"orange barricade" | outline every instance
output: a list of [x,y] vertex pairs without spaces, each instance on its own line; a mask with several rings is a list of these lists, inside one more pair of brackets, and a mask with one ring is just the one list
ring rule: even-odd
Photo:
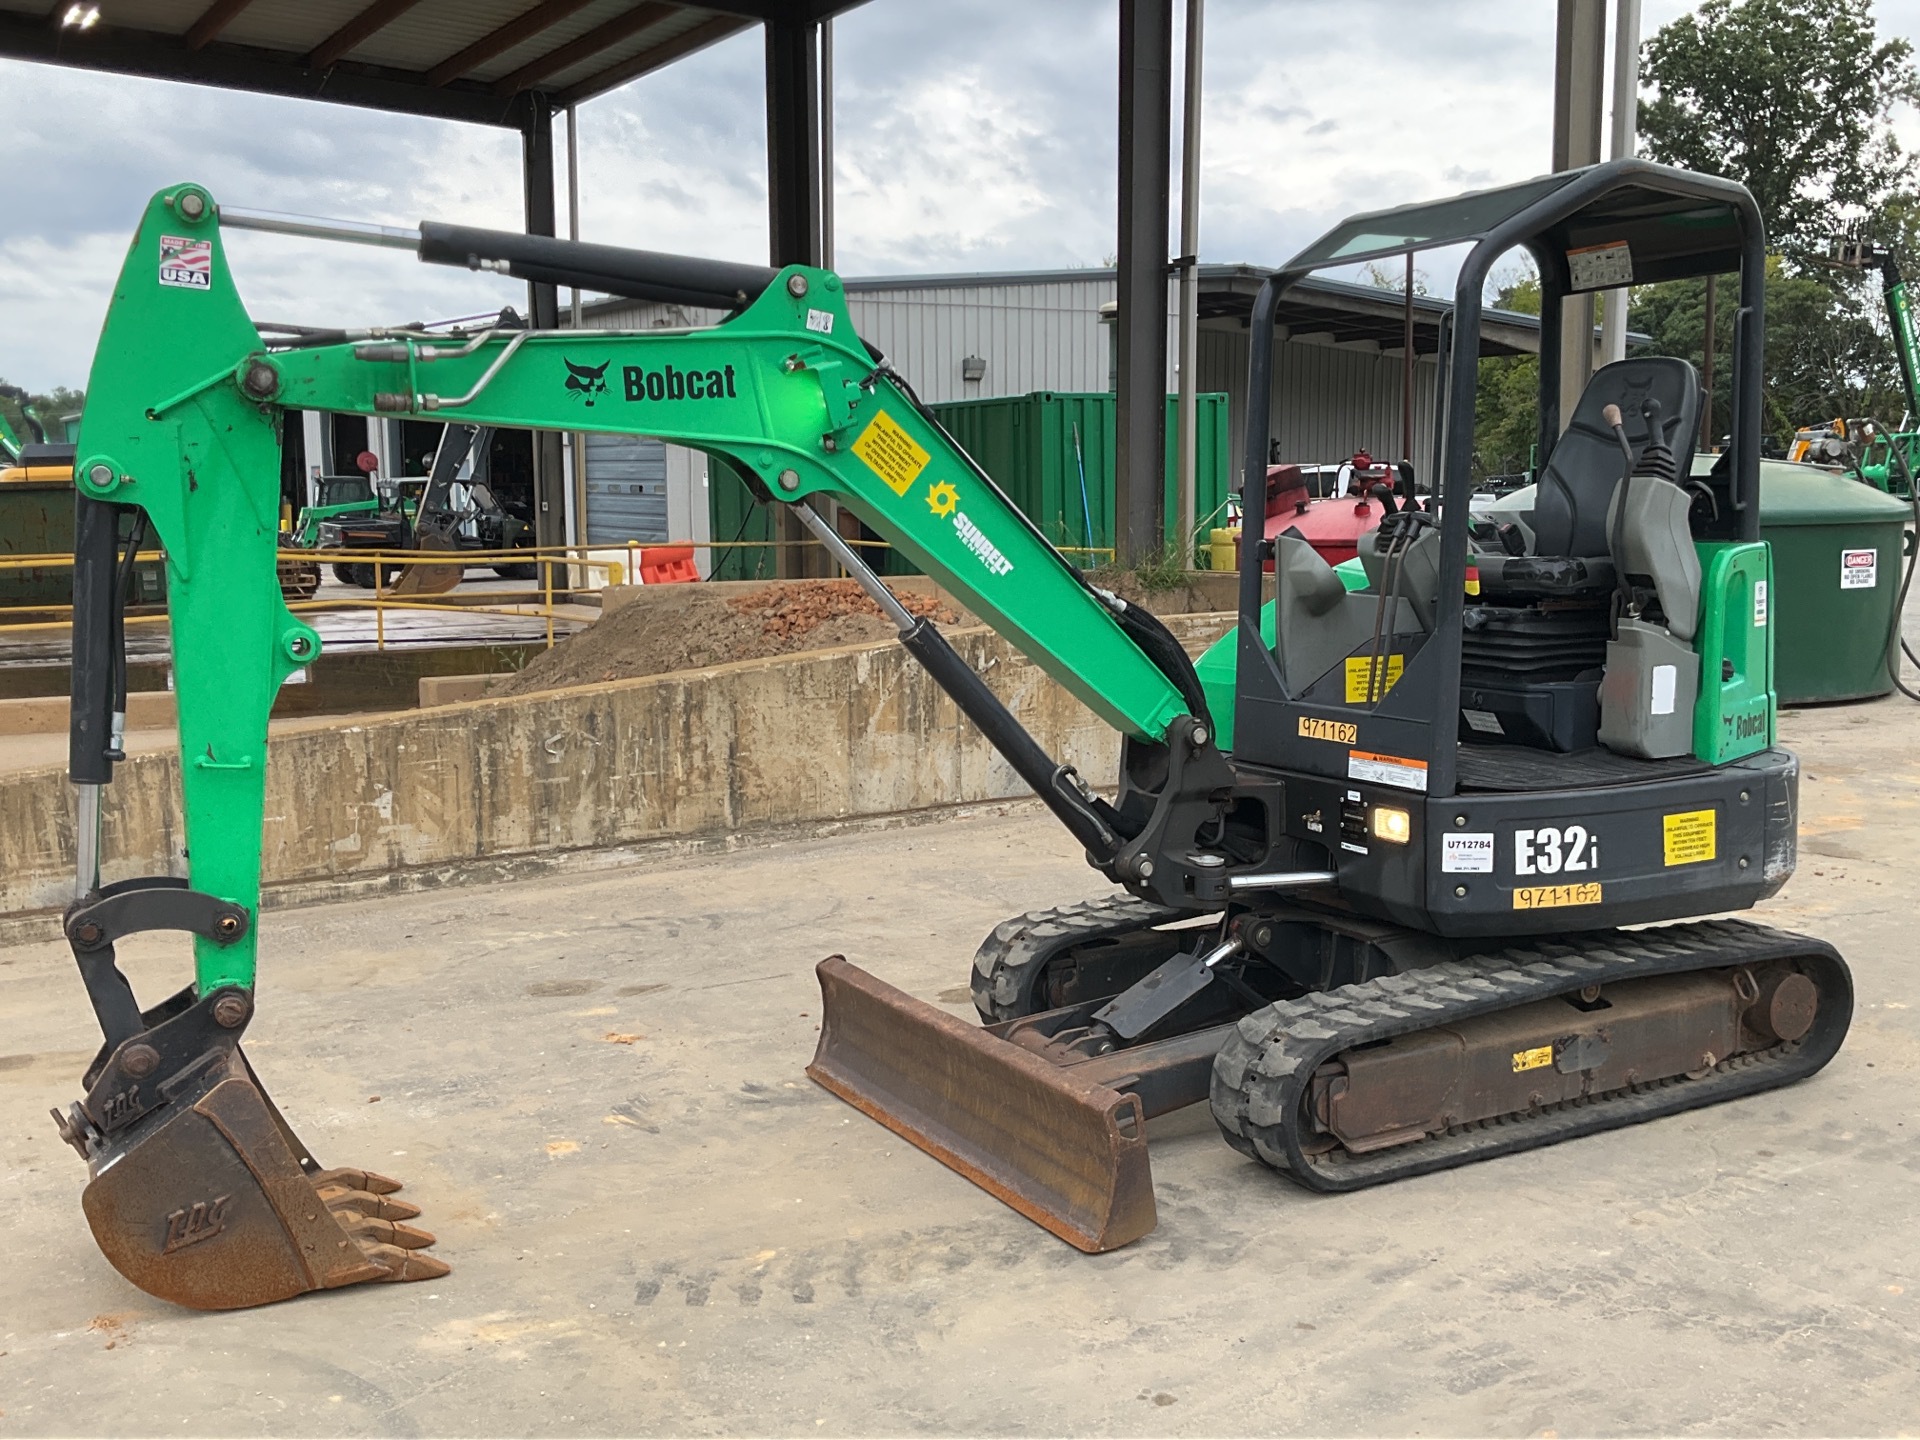
[[640,552],[639,577],[642,584],[655,584],[696,582],[700,579],[694,558],[694,547],[690,546],[643,547]]

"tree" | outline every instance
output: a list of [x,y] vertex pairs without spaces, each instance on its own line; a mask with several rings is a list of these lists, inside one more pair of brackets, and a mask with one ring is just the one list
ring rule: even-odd
[[[1893,137],[1890,120],[1896,104],[1920,100],[1920,81],[1907,40],[1879,38],[1870,0],[1703,0],[1697,12],[1676,18],[1646,43],[1642,75],[1657,93],[1639,104],[1642,149],[1653,159],[1738,180],[1754,194],[1776,257],[1767,266],[1763,431],[1778,437],[1834,416],[1896,418],[1905,410],[1892,341],[1883,321],[1877,277],[1846,274],[1810,264],[1836,235],[1861,227],[1892,239],[1920,239],[1920,203],[1911,196],[1917,165]],[[1705,354],[1705,280],[1690,280],[1635,289],[1629,326],[1652,337],[1647,352],[1679,356],[1701,366]],[[1709,432],[1717,438],[1730,428],[1731,325],[1737,300],[1735,279],[1722,276],[1714,289],[1715,386]]]
[[[1492,475],[1517,473],[1529,467],[1538,429],[1539,358],[1535,355],[1482,358],[1478,361],[1475,415],[1474,473],[1477,480]],[[1495,308],[1538,316],[1542,305],[1539,279],[1530,269],[1501,282],[1490,302]]]
[[1646,42],[1641,76],[1656,92],[1640,101],[1638,121],[1642,151],[1655,160],[1739,180],[1755,195],[1772,247],[1798,257],[1814,252],[1851,218],[1875,215],[1914,180],[1916,161],[1899,146],[1889,122],[1896,104],[1920,100],[1920,83],[1906,39],[1880,39],[1868,0],[1703,0],[1696,13],[1679,16]]

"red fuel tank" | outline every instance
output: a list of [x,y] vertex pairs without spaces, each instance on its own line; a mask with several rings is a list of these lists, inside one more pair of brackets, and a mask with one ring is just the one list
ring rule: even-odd
[[[1330,566],[1356,557],[1358,536],[1378,525],[1386,507],[1372,492],[1379,486],[1391,494],[1399,489],[1399,477],[1392,465],[1376,462],[1363,450],[1340,467],[1333,493],[1317,497],[1307,471],[1298,464],[1271,465],[1267,472],[1267,498],[1264,536],[1270,539],[1290,529],[1299,531]],[[1268,558],[1264,567],[1271,572],[1274,563]]]

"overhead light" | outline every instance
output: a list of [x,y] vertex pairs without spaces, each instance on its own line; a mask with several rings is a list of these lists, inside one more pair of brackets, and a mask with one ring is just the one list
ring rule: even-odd
[[92,28],[98,21],[100,17],[98,4],[74,3],[68,6],[61,19],[60,30],[75,30],[83,32]]

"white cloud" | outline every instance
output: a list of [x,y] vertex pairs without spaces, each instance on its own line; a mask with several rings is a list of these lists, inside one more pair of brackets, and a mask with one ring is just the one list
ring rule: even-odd
[[[228,203],[409,225],[425,217],[513,229],[521,223],[518,139],[509,132],[289,100],[0,61],[11,126],[8,204],[0,209],[0,260],[12,280],[0,318],[0,376],[37,387],[81,383],[114,276],[142,204],[161,185],[195,178]],[[1214,0],[1208,6],[1202,254],[1209,260],[1279,262],[1345,214],[1528,177],[1548,168],[1553,10],[1544,0],[1494,5],[1453,0]],[[911,0],[872,0],[837,22],[838,260],[849,273],[1048,267],[1096,263],[1115,248],[1116,10],[1110,0],[964,0],[934,8]],[[765,259],[767,237],[761,35],[751,30],[581,108],[582,230],[587,239],[743,260]],[[261,318],[347,324],[440,317],[523,301],[524,288],[377,253],[243,234],[231,243],[242,294]],[[1877,0],[1883,32],[1920,32],[1920,0]],[[1643,0],[1647,33],[1689,7],[1681,0]],[[1920,122],[1908,111],[1900,124],[1910,143],[1920,144]]]

